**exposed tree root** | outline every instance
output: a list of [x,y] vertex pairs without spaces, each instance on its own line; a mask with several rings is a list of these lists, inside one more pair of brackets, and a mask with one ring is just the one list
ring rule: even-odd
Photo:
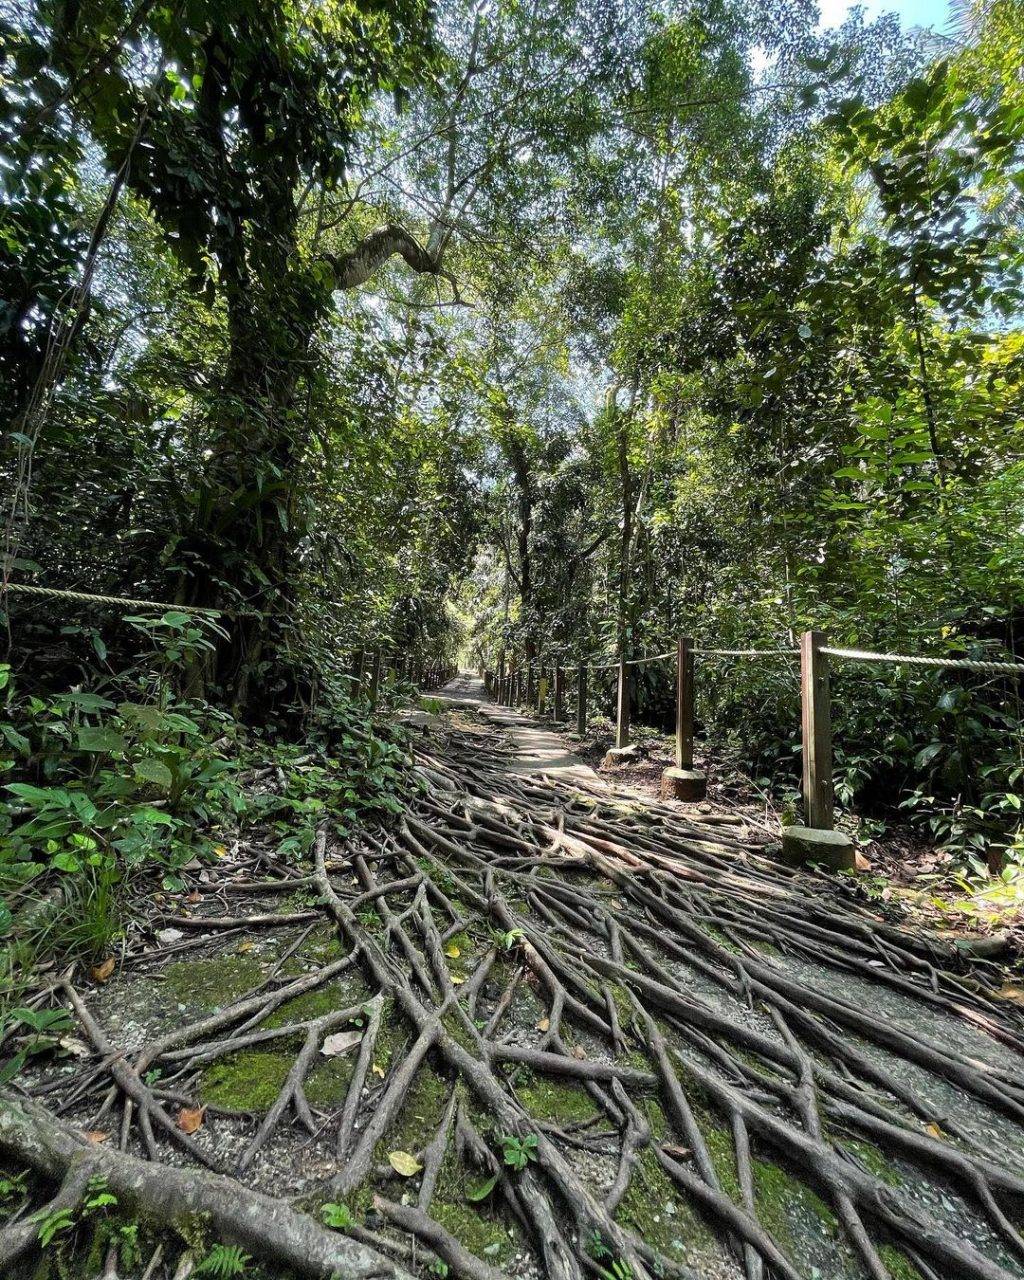
[[[491,1280],[500,1272],[432,1214],[448,1169],[487,1182],[488,1213],[518,1229],[543,1275],[559,1280],[605,1275],[692,1277],[702,1269],[636,1220],[653,1169],[718,1239],[718,1273],[754,1280],[806,1280],[804,1258],[763,1191],[763,1170],[773,1169],[791,1197],[809,1188],[829,1206],[854,1271],[872,1280],[933,1275],[995,1280],[1024,1275],[1024,1181],[1015,1152],[1024,1146],[1024,1089],[1020,1074],[919,1029],[937,1018],[986,1033],[1011,1054],[1024,1049],[1021,1019],[997,1000],[985,966],[964,974],[933,939],[897,930],[820,876],[793,874],[722,826],[686,822],[674,807],[619,804],[578,785],[513,776],[504,768],[494,734],[462,732],[419,763],[425,787],[394,830],[364,833],[350,845],[333,847],[321,830],[311,875],[294,878],[319,892],[318,917],[332,922],[349,954],[297,979],[273,975],[228,1007],[158,1037],[128,1061],[69,982],[62,989],[98,1059],[76,1098],[122,1108],[121,1148],[133,1143],[155,1161],[170,1140],[195,1164],[218,1161],[176,1126],[160,1099],[193,1096],[197,1070],[256,1044],[296,1040],[295,1061],[270,1109],[254,1125],[236,1169],[248,1170],[291,1118],[335,1160],[322,1197],[347,1200],[371,1185],[382,1229],[338,1237],[276,1201],[262,1255],[293,1259],[301,1238],[319,1267],[333,1247],[346,1257],[344,1275],[392,1275],[436,1257],[463,1280]],[[40,1112],[6,1106],[0,1141],[56,1181],[85,1157],[113,1178],[179,1186],[185,1175],[117,1151],[89,1151]],[[441,1076],[444,1104],[412,1153],[421,1167],[400,1204],[384,1154],[423,1072]],[[359,1020],[361,1035],[344,1098],[335,1112],[311,1107],[303,1087],[328,1035]],[[347,971],[361,974],[370,996],[357,1005],[267,1028],[269,1014]],[[259,909],[269,881],[249,880],[253,906],[246,915],[189,917],[187,927],[219,942],[223,926],[307,925],[309,911],[271,914]],[[229,1241],[254,1227],[228,1195],[254,1196],[226,1178],[188,1174],[215,1196],[218,1232]],[[524,1081],[574,1091],[594,1109],[592,1119],[535,1114]],[[973,1108],[1012,1130],[1018,1143],[997,1150],[969,1120]],[[867,991],[884,991],[920,1013],[907,1023],[865,1004]],[[405,1046],[385,1070],[375,1061],[385,1026],[405,1029]],[[943,1222],[917,1187],[958,1196],[960,1222]],[[222,889],[241,896],[247,879],[226,874]],[[470,934],[474,967],[453,941]],[[0,1236],[0,1249],[16,1245],[17,1223]],[[155,1065],[164,1072],[159,1089],[145,1082]]]

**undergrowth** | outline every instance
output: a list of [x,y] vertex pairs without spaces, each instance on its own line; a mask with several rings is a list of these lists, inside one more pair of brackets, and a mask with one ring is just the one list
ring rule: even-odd
[[211,703],[179,695],[188,666],[212,646],[206,628],[184,613],[168,612],[159,619],[128,619],[151,643],[149,658],[127,672],[59,692],[22,688],[8,666],[0,666],[0,915],[0,995],[9,1003],[35,964],[49,956],[90,961],[105,955],[123,931],[126,891],[134,880],[145,876],[170,893],[182,889],[181,868],[218,862],[232,839],[247,832],[273,844],[278,854],[297,859],[307,852],[319,823],[328,818],[342,830],[366,817],[398,810],[405,781],[405,750],[401,741],[375,724],[369,705],[338,687],[296,743],[271,728],[251,729]]

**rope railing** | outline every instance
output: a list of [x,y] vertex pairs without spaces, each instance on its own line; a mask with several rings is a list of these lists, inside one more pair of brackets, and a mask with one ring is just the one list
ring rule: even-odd
[[[676,659],[676,724],[675,765],[663,774],[661,794],[687,800],[702,799],[706,791],[703,776],[694,770],[693,749],[694,699],[694,657],[768,660],[800,658],[802,749],[802,784],[806,829],[833,832],[834,806],[829,659],[971,672],[1017,679],[1024,675],[1024,663],[982,659],[900,654],[828,645],[822,632],[809,631],[802,634],[799,648],[721,648],[693,645],[688,637],[680,637],[675,651],[605,662],[580,662],[564,667],[554,660],[554,697],[553,716],[556,721],[564,720],[566,672],[577,672],[577,732],[583,737],[587,727],[587,701],[589,673],[619,670],[615,718],[615,744],[611,756],[630,746],[630,700],[628,668]],[[540,678],[535,684],[535,662],[522,663],[507,672],[504,654],[498,665],[496,690],[499,703],[537,705],[538,712],[544,713],[548,681],[543,677],[544,663],[539,662]]]
[[52,588],[31,584],[8,582],[0,589],[0,598],[7,591],[31,596],[72,600],[84,603],[118,606],[124,605],[135,609],[173,611],[217,617],[223,616],[223,610],[184,604],[111,596],[74,590]]
[[858,649],[822,646],[821,653],[827,656],[853,661],[972,671],[984,674],[1007,674],[1024,677],[1024,664],[972,659],[905,655],[876,652]]
[[[129,608],[141,611],[176,612],[189,615],[199,615],[213,619],[223,619],[228,611],[191,605],[117,596],[8,581],[0,589],[0,601],[7,591],[35,598],[50,598],[86,604]],[[372,705],[376,705],[385,654],[394,647],[389,643],[372,649],[354,649],[351,653],[352,662],[347,675],[353,691],[358,694],[364,682],[364,675],[368,676],[366,683]],[[454,668],[442,661],[429,661],[409,655],[402,657],[395,653],[394,668],[396,674],[429,691],[447,682],[454,673]],[[365,669],[368,656],[370,661],[368,674]]]

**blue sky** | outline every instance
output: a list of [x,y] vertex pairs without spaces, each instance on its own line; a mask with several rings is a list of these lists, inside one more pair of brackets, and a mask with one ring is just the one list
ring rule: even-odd
[[[863,6],[870,18],[883,13],[894,12],[899,15],[904,29],[914,26],[933,27],[940,31],[945,29],[947,17],[947,0],[863,0]],[[822,25],[833,26],[841,22],[851,5],[847,0],[819,0]]]

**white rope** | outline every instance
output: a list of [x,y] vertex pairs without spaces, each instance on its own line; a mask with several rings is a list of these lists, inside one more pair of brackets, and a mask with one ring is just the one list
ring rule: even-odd
[[223,611],[210,608],[145,600],[109,596],[69,590],[63,590],[27,584],[7,582],[0,591],[0,596],[6,592],[15,592],[40,597],[60,598],[91,603],[115,605],[126,605],[134,608],[168,610],[191,614],[203,614],[219,618]]
[[857,649],[836,648],[823,646],[819,651],[826,655],[856,661],[902,664],[938,668],[968,670],[982,673],[1024,675],[1024,664],[978,660],[903,655],[868,651]]
[[800,651],[796,649],[762,650],[752,649],[720,649],[695,647],[690,650],[694,655],[709,656],[719,656],[753,658],[768,658],[798,656]]

